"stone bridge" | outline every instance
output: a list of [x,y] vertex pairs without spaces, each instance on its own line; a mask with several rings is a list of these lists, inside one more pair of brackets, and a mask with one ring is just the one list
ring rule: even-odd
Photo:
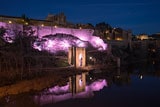
[[[65,34],[73,35],[74,36],[80,39],[80,40],[89,42],[92,46],[99,49],[100,50],[105,50],[107,48],[107,44],[104,43],[103,40],[98,37],[93,35],[94,30],[90,29],[81,29],[65,28],[60,28],[56,26],[34,26],[30,25],[30,26],[34,32],[34,36],[38,36],[40,38],[44,37],[42,36],[50,35],[54,35],[58,33]],[[0,28],[2,28],[2,27],[6,29],[8,31],[5,33],[5,37],[9,37],[14,38],[14,36],[15,36],[17,32],[22,31],[23,31],[23,25],[19,24],[14,24],[10,23],[0,22]]]

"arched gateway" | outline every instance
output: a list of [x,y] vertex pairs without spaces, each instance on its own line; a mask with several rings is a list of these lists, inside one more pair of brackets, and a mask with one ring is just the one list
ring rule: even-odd
[[[40,40],[47,35],[49,35],[55,37],[56,34],[67,35],[71,35],[78,39],[71,41],[69,40],[71,39],[54,39],[51,37],[45,39],[44,45],[39,45],[40,43],[33,45],[33,48],[40,50],[46,50],[49,52],[54,52],[59,49],[66,49],[68,50],[69,48],[68,59],[69,63],[75,66],[76,67],[85,67],[86,65],[86,54],[85,45],[82,44],[86,42],[87,42],[91,44],[92,46],[98,50],[106,50],[107,46],[107,44],[100,38],[96,36],[93,36],[94,30],[90,29],[82,29],[64,28],[60,28],[52,26],[34,26],[30,25],[28,26],[33,33],[32,36],[37,36],[38,38],[38,40]],[[23,32],[24,30],[24,25],[18,24],[14,24],[10,23],[0,22],[0,28],[2,28],[2,27],[7,30],[6,31],[4,37],[7,38],[13,38],[10,40],[14,40],[14,39],[17,34],[17,32]],[[78,44],[78,46],[74,47],[72,47],[71,42],[75,41],[74,42],[74,44]],[[62,50],[64,51],[66,50]],[[7,39],[6,40],[7,42]]]
[[68,56],[68,60],[69,64],[74,65],[76,68],[81,67],[85,67],[86,65],[86,49],[81,47],[70,47],[69,49]]

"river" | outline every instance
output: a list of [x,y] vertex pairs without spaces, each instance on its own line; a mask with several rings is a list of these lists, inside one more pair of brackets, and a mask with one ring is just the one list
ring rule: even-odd
[[36,92],[24,93],[19,95],[7,96],[0,100],[0,107],[88,107],[86,106],[93,107],[148,107],[160,107],[160,61],[151,60],[144,62],[140,62],[118,69],[113,72],[108,73],[108,70],[100,72],[99,70],[92,71],[88,73],[82,73],[76,74],[66,78],[67,83],[63,84],[59,84],[46,89],[40,92]]

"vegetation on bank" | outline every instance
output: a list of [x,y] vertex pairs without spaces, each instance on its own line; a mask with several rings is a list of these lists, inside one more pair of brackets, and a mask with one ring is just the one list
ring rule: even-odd
[[26,28],[27,29],[22,32],[18,32],[13,41],[13,43],[11,43],[5,42],[3,38],[4,38],[5,32],[6,32],[4,28],[0,28],[0,41],[1,39],[3,43],[4,44],[0,45],[0,85],[1,86],[12,84],[18,81],[23,80],[30,79],[44,75],[44,74],[43,70],[46,69],[51,68],[64,67],[69,65],[67,59],[63,59],[55,57],[55,55],[47,52],[45,51],[39,51],[32,48],[32,43],[35,41],[36,37],[33,37],[33,32],[29,26],[25,26]]

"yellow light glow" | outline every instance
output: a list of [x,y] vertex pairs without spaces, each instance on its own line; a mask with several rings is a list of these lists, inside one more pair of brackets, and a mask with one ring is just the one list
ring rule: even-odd
[[107,40],[111,40],[111,38],[109,37],[107,37]]
[[43,27],[44,27],[44,24],[40,25]]
[[106,30],[105,34],[106,32],[106,34],[110,32],[107,30]]
[[25,24],[28,25],[27,21]]
[[13,22],[11,21],[7,22],[10,24]]
[[115,39],[119,41],[124,39],[121,39],[123,38],[118,37]]

